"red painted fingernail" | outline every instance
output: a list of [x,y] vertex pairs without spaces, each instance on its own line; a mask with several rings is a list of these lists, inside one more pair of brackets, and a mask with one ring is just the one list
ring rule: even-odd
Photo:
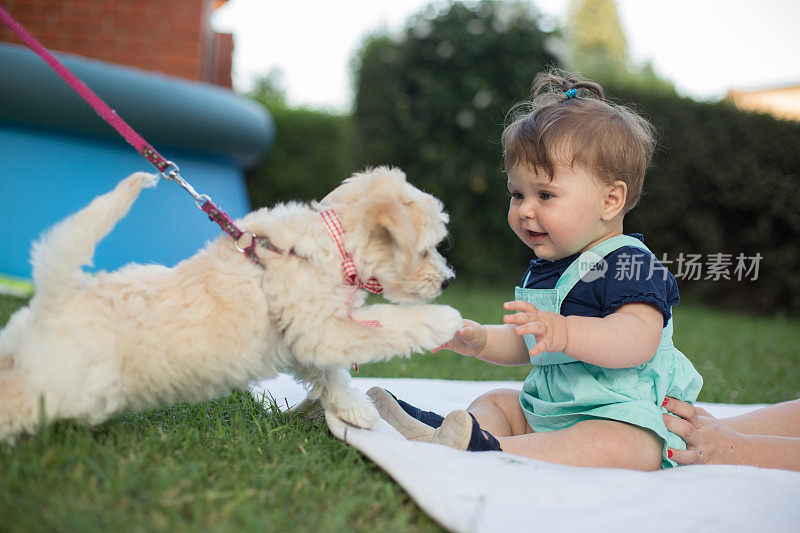
[[662,406],[666,406],[668,402],[668,398],[665,397],[662,403]]
[[672,458],[673,454],[672,450],[669,450],[668,448],[668,452],[667,454],[668,458]]

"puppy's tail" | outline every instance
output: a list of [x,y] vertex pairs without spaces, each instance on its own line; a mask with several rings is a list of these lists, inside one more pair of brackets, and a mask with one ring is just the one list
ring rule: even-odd
[[44,233],[38,242],[34,243],[31,252],[32,274],[37,296],[46,300],[59,295],[66,296],[78,288],[77,280],[81,273],[81,266],[92,264],[96,244],[110,232],[119,220],[125,216],[143,188],[156,186],[158,176],[140,172],[132,175],[120,182],[114,190],[96,198],[85,208],[57,224]]

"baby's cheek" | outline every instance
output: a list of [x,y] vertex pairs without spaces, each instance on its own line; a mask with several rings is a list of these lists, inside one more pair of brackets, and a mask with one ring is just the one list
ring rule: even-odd
[[517,214],[516,209],[510,206],[507,219],[509,226],[515,233],[519,237],[524,240],[523,236],[522,223]]

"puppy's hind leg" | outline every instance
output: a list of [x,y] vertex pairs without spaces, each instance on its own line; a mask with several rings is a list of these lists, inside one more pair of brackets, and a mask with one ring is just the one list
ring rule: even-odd
[[33,391],[29,377],[26,372],[18,369],[0,371],[0,441],[14,442],[21,433],[35,433],[41,420],[40,399]]
[[328,367],[323,369],[315,369],[302,375],[298,373],[299,377],[312,384],[312,389],[307,399],[298,406],[296,412],[312,412],[317,399],[321,402],[325,411],[334,414],[346,422],[356,426],[369,429],[375,427],[380,419],[380,415],[366,395],[362,393],[352,384],[350,374],[345,368],[337,367]]
[[91,265],[96,244],[110,232],[119,220],[125,216],[143,188],[155,186],[158,180],[156,175],[139,172],[132,175],[120,182],[114,190],[96,198],[85,208],[59,223],[46,232],[38,242],[33,245],[31,256],[33,281],[38,295],[46,297],[58,294],[65,294],[65,290],[83,265]]

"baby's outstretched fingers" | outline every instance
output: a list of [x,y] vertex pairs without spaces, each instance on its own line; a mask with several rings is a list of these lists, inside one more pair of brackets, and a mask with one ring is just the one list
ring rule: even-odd
[[479,333],[479,329],[473,324],[465,321],[464,325],[457,331],[456,335],[464,338],[467,340],[471,340],[475,338]]
[[486,340],[486,333],[484,327],[472,320],[464,319],[462,326],[451,340],[430,351],[434,354],[443,349],[447,349],[463,355],[471,356],[480,352],[485,344]]
[[504,309],[508,311],[515,311],[529,313],[535,313],[539,310],[531,303],[526,301],[520,300],[514,300],[516,301],[506,302],[503,305]]
[[537,343],[533,348],[529,350],[529,356],[533,358],[542,353],[546,351],[546,349],[543,343]]
[[445,349],[449,350],[453,350],[456,342],[456,337],[458,336],[458,332],[455,337],[443,344],[437,347],[430,350],[433,354]]
[[514,332],[519,335],[523,335],[528,334],[536,336],[538,341],[540,336],[544,336],[547,332],[547,327],[545,323],[536,321],[530,321],[514,327]]
[[536,315],[529,313],[514,313],[514,314],[503,315],[503,323],[508,324],[522,325],[535,320]]
[[503,322],[507,324],[514,324],[521,325],[536,320],[539,313],[538,309],[531,303],[522,301],[515,301],[511,302],[507,302],[503,305],[505,309],[511,311],[517,311],[516,313],[504,315],[503,318]]

